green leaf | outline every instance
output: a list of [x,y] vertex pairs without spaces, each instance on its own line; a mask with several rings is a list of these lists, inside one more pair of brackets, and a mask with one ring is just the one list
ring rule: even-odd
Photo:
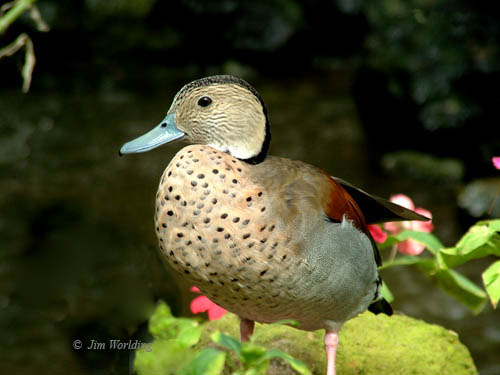
[[142,348],[136,351],[136,354],[134,362],[134,368],[139,375],[153,375],[169,373],[178,373],[184,364],[189,362],[195,357],[195,352],[176,340],[158,340],[153,342],[151,349]]
[[157,307],[149,322],[149,330],[155,339],[164,340],[171,339],[175,339],[187,346],[193,346],[198,342],[201,336],[202,329],[198,322],[193,319],[185,318],[177,318],[173,316],[169,307],[164,302],[160,302]]
[[278,349],[271,349],[265,354],[264,358],[267,359],[276,358],[280,358],[288,362],[292,368],[300,374],[306,375],[310,375],[312,371],[310,371],[305,363]]
[[242,344],[237,340],[231,336],[218,332],[220,331],[215,331],[211,336],[212,341],[219,345],[235,351],[238,355],[240,358],[242,349]]
[[248,366],[253,366],[257,365],[262,362],[266,353],[266,349],[264,347],[256,345],[252,343],[248,342],[242,343],[241,357],[241,361]]
[[395,235],[389,235],[384,243],[378,245],[378,249],[384,249],[395,245],[400,242],[410,239],[423,244],[431,253],[435,254],[444,246],[435,235],[429,233],[417,231],[412,231],[408,230],[402,232]]
[[171,312],[171,310],[169,306],[164,302],[160,301],[157,306],[154,312],[149,321],[149,325],[150,329],[152,328],[156,328],[156,325],[162,321],[166,319],[174,318]]
[[165,319],[157,325],[158,330],[155,332],[151,332],[155,337],[167,339],[172,338],[179,339],[184,342],[186,342],[187,346],[196,344],[200,337],[197,332],[199,330],[201,336],[201,328],[198,322],[192,319],[186,318],[173,318],[171,319]]
[[384,283],[383,281],[382,286],[380,291],[382,295],[386,300],[387,302],[391,303],[394,301],[394,297],[390,290],[385,282]]
[[382,243],[377,244],[378,249],[381,250],[391,247],[399,242],[400,242],[397,238],[391,235],[388,235],[385,241]]
[[378,269],[384,269],[397,266],[401,266],[416,265],[422,271],[431,276],[434,274],[437,268],[435,261],[431,258],[423,258],[418,256],[409,255],[401,256],[396,258],[391,262],[387,262]]
[[397,240],[397,242],[401,242],[410,239],[420,243],[426,246],[426,247],[431,253],[436,254],[440,249],[444,247],[443,245],[436,236],[430,233],[423,232],[417,231],[411,231],[407,230],[409,231],[404,231],[394,236]]
[[482,279],[491,302],[495,309],[500,299],[500,260],[490,265],[482,274]]
[[149,330],[155,339],[167,339],[176,337],[176,331],[172,329],[172,325],[176,319],[172,314],[169,306],[162,301],[161,301],[156,308],[154,313],[151,317],[149,321]]
[[193,346],[198,343],[202,333],[202,327],[198,325],[192,325],[184,324],[179,326],[179,330],[177,335],[177,339],[185,345],[188,346]]
[[489,238],[492,233],[487,225],[478,225],[476,224],[470,228],[466,234],[460,239],[456,246],[459,250],[461,254],[466,254],[482,246],[488,242]]
[[490,255],[500,256],[500,233],[497,231],[500,226],[500,220],[492,220],[490,221],[482,221],[471,227],[467,233],[462,237],[455,247],[443,249],[441,249],[438,255],[438,261],[443,268],[451,268],[465,263],[473,259],[481,258]]
[[217,375],[221,374],[224,368],[226,353],[217,350],[213,348],[206,348],[199,352],[195,359],[188,364],[179,374],[184,375]]
[[477,223],[477,225],[486,225],[492,230],[490,231],[499,232],[500,230],[500,219],[495,219],[491,220],[484,220]]
[[442,270],[438,270],[433,276],[433,278],[437,283],[439,287],[465,305],[477,315],[484,307],[487,300],[487,296],[483,289],[482,289],[464,276],[453,270],[446,269]]
[[495,255],[500,256],[500,220],[491,220],[487,221],[483,221],[479,222],[470,228],[468,232],[463,236],[456,246],[457,250],[460,255],[466,255],[482,247],[487,247],[490,253]]
[[435,259],[431,259],[427,258],[426,259],[422,259],[422,261],[418,263],[416,263],[417,268],[431,277],[436,273],[439,268],[437,263]]
[[386,261],[383,265],[379,267],[379,270],[390,268],[395,266],[410,265],[414,265],[420,263],[424,261],[428,261],[430,259],[423,258],[417,257],[419,256],[409,255],[403,255],[405,256],[400,256],[396,258],[392,261],[390,262]]

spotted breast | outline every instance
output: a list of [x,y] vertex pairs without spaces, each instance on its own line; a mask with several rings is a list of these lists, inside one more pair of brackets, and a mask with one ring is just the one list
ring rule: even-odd
[[[246,165],[235,158],[207,146],[189,146],[182,149],[169,164],[162,177],[156,200],[156,228],[161,251],[175,270],[183,273],[211,299],[227,309],[248,311],[249,305],[254,306],[253,310],[263,308],[280,310],[279,292],[272,283],[281,283],[280,276],[281,267],[289,268],[292,261],[282,249],[288,240],[277,228],[277,219],[271,215],[269,198],[262,187],[247,179]],[[275,263],[280,263],[280,269],[272,270]]]
[[[377,274],[370,243],[361,239],[364,235],[347,220],[343,227],[350,227],[354,243],[361,242],[364,262],[357,262],[355,267],[346,267],[345,248],[336,255],[335,246],[312,245],[313,239],[321,237],[323,232],[331,234],[334,225],[316,213],[321,210],[321,181],[329,178],[307,164],[286,159],[269,157],[265,162],[249,169],[247,164],[209,146],[187,146],[176,155],[164,172],[157,195],[155,222],[161,252],[173,269],[187,277],[216,303],[246,319],[267,323],[283,319],[296,319],[303,329],[320,329],[329,321],[335,326],[360,310],[363,303],[369,303],[375,294]],[[345,283],[339,282],[340,276],[352,282],[348,293],[342,292]],[[352,293],[358,283],[362,286],[362,294]],[[344,266],[338,269],[327,259],[333,259]],[[346,253],[349,258],[359,255],[357,249]],[[340,307],[331,302],[341,298]],[[357,283],[352,283],[355,274]],[[365,283],[373,286],[366,288]]]
[[242,79],[231,76],[213,76],[194,81],[184,86],[176,95],[164,120],[149,132],[123,145],[120,152],[124,154],[143,152],[174,141],[183,140],[191,144],[179,151],[165,170],[157,193],[155,223],[161,253],[173,269],[186,277],[213,301],[243,318],[240,327],[242,340],[249,340],[255,321],[268,323],[283,319],[295,319],[303,330],[325,329],[325,346],[328,362],[327,375],[335,375],[335,360],[339,331],[344,322],[368,308],[371,312],[391,314],[393,310],[380,294],[381,279],[377,270],[380,260],[377,249],[367,227],[369,223],[400,220],[427,220],[423,216],[368,193],[303,162],[267,155],[271,138],[269,118],[262,98],[255,89]]

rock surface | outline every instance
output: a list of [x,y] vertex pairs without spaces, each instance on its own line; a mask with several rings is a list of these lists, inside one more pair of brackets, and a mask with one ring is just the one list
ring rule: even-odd
[[[402,315],[386,316],[381,314],[376,316],[367,312],[346,323],[340,334],[340,338],[337,361],[337,371],[339,375],[421,375],[469,375],[478,374],[468,349],[460,342],[457,334],[444,328]],[[273,326],[263,330],[261,324],[256,324],[254,333],[257,344],[261,344],[269,348],[278,348],[305,362],[314,375],[324,374],[326,370],[326,360],[323,345],[323,331],[305,332],[286,326]],[[210,334],[217,329],[235,337],[239,337],[239,320],[234,314],[228,314],[219,320],[205,323],[201,342],[197,345],[201,347],[216,345],[210,342]],[[269,373],[284,375],[295,374],[288,365],[279,360],[273,360]]]

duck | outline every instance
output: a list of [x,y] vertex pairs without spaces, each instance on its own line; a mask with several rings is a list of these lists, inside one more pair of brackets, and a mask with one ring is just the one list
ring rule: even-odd
[[269,323],[291,319],[298,323],[298,328],[307,331],[325,329],[324,344],[327,360],[326,375],[336,375],[336,356],[339,332],[345,322],[368,309],[374,313],[393,314],[392,308],[381,294],[382,281],[378,271],[381,261],[377,247],[368,229],[368,224],[402,220],[428,220],[424,216],[369,193],[316,167],[300,161],[268,155],[271,139],[270,121],[263,98],[249,83],[237,76],[217,75],[198,79],[182,87],[175,96],[165,118],[149,132],[122,145],[120,155],[145,152],[175,141],[188,142],[172,159],[162,174],[156,196],[154,222],[161,257],[170,268],[187,279],[212,301],[240,317],[241,341],[248,341],[254,330],[254,322]]

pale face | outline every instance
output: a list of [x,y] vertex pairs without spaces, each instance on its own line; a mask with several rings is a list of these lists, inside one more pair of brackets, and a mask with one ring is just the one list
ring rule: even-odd
[[237,158],[255,164],[263,161],[269,148],[270,138],[270,132],[265,107],[258,93],[244,81],[236,77],[228,76],[213,76],[194,81],[182,88],[175,97],[167,115],[160,124],[145,134],[124,144],[120,150],[120,154],[129,154],[149,151],[162,145],[179,140],[183,140],[189,143],[207,145],[228,153]]
[[198,87],[187,90],[183,88],[175,97],[168,114],[175,113],[175,123],[178,129],[185,133],[184,141],[194,144],[207,144],[223,152],[227,152],[240,159],[248,159],[257,155],[261,150],[266,134],[266,118],[262,105],[257,97],[247,89],[233,83],[224,83]]

